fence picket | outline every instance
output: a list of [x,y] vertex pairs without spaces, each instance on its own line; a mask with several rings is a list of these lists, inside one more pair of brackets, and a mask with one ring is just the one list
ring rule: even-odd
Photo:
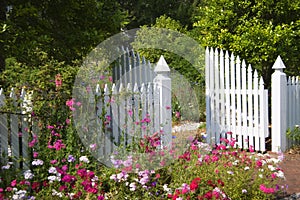
[[[255,145],[255,150],[257,151],[259,150],[260,142],[259,144],[260,139],[259,130],[259,109],[260,107],[258,106],[259,98],[259,94],[258,89],[259,91],[258,84],[258,74],[256,70],[254,72],[254,79],[253,83],[254,89],[253,88],[254,108],[254,129]],[[261,113],[261,108],[260,111]]]
[[[235,58],[233,53],[232,52],[230,59],[230,64],[231,82],[230,94],[231,96],[231,103],[230,107],[231,111],[231,132],[236,135],[235,136],[236,138],[237,128],[237,119],[236,102],[236,81],[234,77],[236,77]],[[241,145],[241,138],[238,138],[238,143],[240,147]]]
[[248,90],[247,88],[248,98],[247,97],[248,101],[247,100],[248,106],[247,110],[248,112],[248,122],[247,127],[248,127],[249,143],[249,148],[251,144],[252,147],[254,147],[253,134],[253,98],[252,93],[253,89],[252,80],[253,79],[252,74],[252,69],[250,64],[248,67],[248,77],[247,82]]
[[219,102],[220,107],[219,109],[220,113],[220,117],[219,115],[221,128],[220,131],[221,137],[224,138],[226,137],[225,132],[226,134],[225,119],[225,107],[226,103],[225,98],[224,92],[225,94],[224,87],[225,78],[224,67],[224,55],[223,50],[220,50],[220,83],[219,81],[220,89],[220,94],[219,99],[220,97],[220,104]]
[[[231,91],[230,84],[230,79],[229,62],[229,56],[228,51],[226,51],[225,56],[225,91],[226,89],[225,94],[226,95],[225,97],[226,101],[224,107],[225,105],[225,115],[224,119],[225,123],[226,132],[232,131],[231,121],[230,104],[230,93],[231,95],[230,89]],[[231,139],[232,134],[227,134],[227,138],[230,139]]]

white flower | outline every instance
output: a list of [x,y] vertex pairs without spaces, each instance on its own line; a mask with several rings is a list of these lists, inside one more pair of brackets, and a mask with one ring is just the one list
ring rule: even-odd
[[277,169],[272,165],[268,165],[268,167],[271,171],[275,171]]
[[110,178],[111,180],[115,180],[116,182],[117,178],[117,175],[115,174],[111,175]]
[[245,170],[249,170],[250,168],[251,167],[247,166],[243,169]]
[[135,191],[136,189],[136,184],[133,182],[129,184],[130,190],[131,191]]
[[48,171],[48,172],[52,174],[56,174],[57,172],[56,168],[54,167],[50,167]]
[[277,171],[279,172],[275,172],[276,176],[280,178],[285,179],[285,177],[283,171]]
[[55,181],[59,181],[62,179],[58,176],[49,176],[48,179],[50,183],[51,183]]
[[24,177],[27,181],[27,179],[32,179],[34,176],[34,174],[30,172],[32,171],[30,170],[26,170],[24,173]]
[[10,165],[8,164],[4,166],[2,166],[2,169],[10,169]]
[[232,164],[236,166],[237,164],[238,166],[239,161],[237,160],[235,160]]
[[43,161],[39,159],[34,159],[36,160],[32,161],[32,165],[37,166],[42,165],[45,163]]
[[78,159],[82,162],[89,163],[89,158],[88,160],[87,156],[82,156]]
[[163,187],[164,191],[169,192],[171,192],[171,188],[166,187],[168,186],[168,184],[164,184]]
[[260,176],[258,177],[263,178],[263,175],[261,174],[258,175]]

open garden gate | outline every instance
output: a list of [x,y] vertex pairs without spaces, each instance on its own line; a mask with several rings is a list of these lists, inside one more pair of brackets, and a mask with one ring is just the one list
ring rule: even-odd
[[264,85],[262,77],[258,77],[258,74],[256,70],[252,70],[251,65],[246,66],[245,60],[241,61],[239,57],[235,57],[234,54],[229,55],[230,52],[217,49],[207,48],[205,57],[206,97],[206,122],[207,142],[211,144],[216,144],[220,143],[220,138],[235,139],[238,147],[245,149],[253,148],[254,150],[263,152],[266,150],[265,143],[265,138],[269,136],[268,125],[268,91],[264,89]]

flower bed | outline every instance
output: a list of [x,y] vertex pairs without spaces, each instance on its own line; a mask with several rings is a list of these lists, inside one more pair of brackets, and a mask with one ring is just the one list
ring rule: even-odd
[[[223,143],[212,147],[205,143],[195,140],[190,142],[188,148],[182,154],[177,156],[169,165],[162,164],[160,168],[154,169],[142,169],[130,155],[126,160],[118,160],[112,157],[114,167],[110,168],[102,166],[94,161],[92,157],[88,156],[88,152],[81,152],[78,157],[68,154],[67,148],[60,143],[59,148],[54,150],[64,156],[55,160],[50,157],[46,160],[40,160],[38,152],[34,152],[33,169],[20,172],[16,171],[10,162],[2,166],[1,173],[0,199],[272,199],[278,194],[284,192],[283,188],[276,183],[285,176],[278,165],[282,157],[276,158],[253,152],[248,152],[234,148],[235,140],[223,139]],[[158,152],[153,141],[157,141],[158,133],[150,137],[145,137],[140,144],[138,152],[149,153]],[[172,149],[169,149],[170,154]]]

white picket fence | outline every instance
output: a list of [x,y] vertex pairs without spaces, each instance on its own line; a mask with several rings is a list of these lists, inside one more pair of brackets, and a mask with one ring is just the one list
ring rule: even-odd
[[148,83],[153,81],[156,75],[154,71],[153,67],[150,62],[145,59],[145,57],[140,57],[139,52],[135,53],[134,50],[130,50],[127,48],[122,47],[120,51],[123,52],[121,56],[117,61],[113,68],[113,82],[119,87],[122,82],[123,86],[127,84],[127,83],[131,83],[133,86],[135,83],[139,86],[140,86],[144,83]]
[[[28,168],[30,156],[29,155],[28,147],[30,127],[30,122],[28,114],[27,114],[30,110],[30,106],[31,102],[28,95],[24,89],[22,90],[20,95],[17,96],[13,88],[11,91],[9,96],[5,97],[3,89],[0,89],[0,149],[1,156],[0,160],[2,164],[6,165],[11,158],[15,162],[15,166],[19,168]],[[6,99],[10,101],[13,108],[10,112],[1,109],[7,104]]]
[[256,70],[252,70],[251,65],[246,66],[245,60],[241,61],[238,56],[236,58],[233,53],[230,56],[227,50],[224,54],[223,50],[208,48],[206,50],[206,61],[205,65],[206,73],[206,119],[207,143],[216,144],[220,143],[220,138],[233,138],[237,140],[238,147],[245,149],[253,148],[258,151],[265,151],[265,138],[269,136],[268,127],[268,91],[264,89],[263,78],[259,78]]
[[285,68],[286,68],[279,55],[273,66],[274,72],[272,75],[272,151],[276,152],[281,151],[285,151],[293,145],[297,143],[286,136],[286,132],[288,129],[292,130],[300,125],[300,85],[298,77],[287,77],[283,70]]

